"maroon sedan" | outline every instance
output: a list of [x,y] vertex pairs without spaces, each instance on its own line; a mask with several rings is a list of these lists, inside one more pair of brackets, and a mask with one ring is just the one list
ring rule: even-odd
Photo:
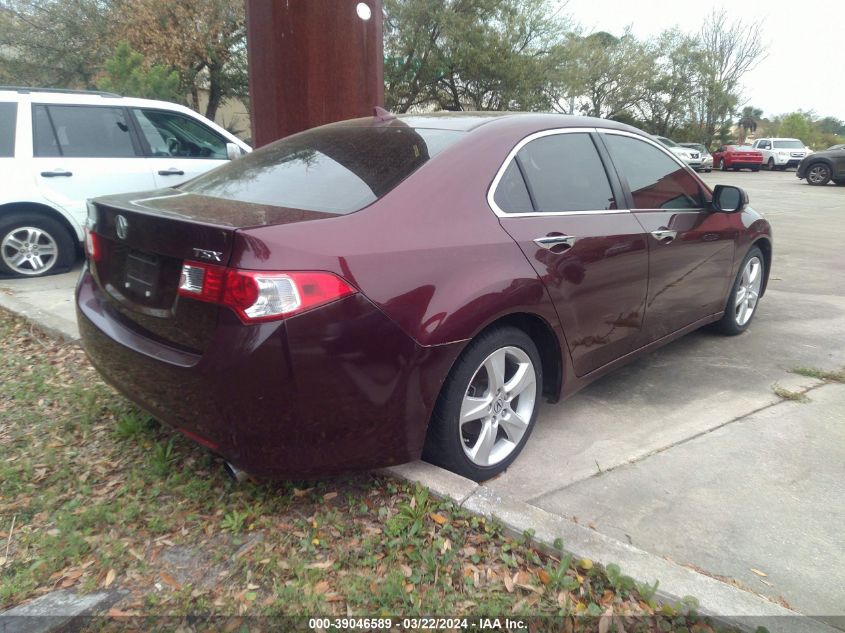
[[709,188],[665,148],[634,128],[606,120],[538,114],[444,114],[356,120],[320,127],[282,140],[176,188],[98,199],[89,206],[88,261],[77,287],[78,320],[85,350],[106,379],[146,411],[225,458],[231,472],[297,478],[395,464],[421,457],[479,481],[499,473],[516,458],[534,427],[541,399],[553,401],[570,395],[613,368],[711,322],[728,335],[747,329],[766,286],[772,251],[769,223],[748,206],[745,192],[734,187]]
[[763,156],[761,152],[747,145],[726,145],[720,147],[712,153],[714,167],[724,171],[731,169],[736,171],[746,168],[756,172],[762,168],[763,160]]

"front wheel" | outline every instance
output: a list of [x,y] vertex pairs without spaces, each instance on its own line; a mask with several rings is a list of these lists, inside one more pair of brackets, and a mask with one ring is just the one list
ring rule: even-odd
[[767,167],[769,171],[774,171],[775,169],[775,163],[773,158],[770,158],[767,163]]
[[818,186],[826,185],[831,179],[832,175],[830,168],[825,163],[815,163],[807,170],[806,175],[807,182],[811,185]]
[[516,458],[524,446],[535,424],[542,388],[542,366],[536,345],[526,333],[514,327],[500,327],[488,331],[469,344],[452,368],[436,404],[427,435],[423,455],[424,459],[475,481],[483,481],[503,472]]
[[61,224],[52,218],[42,216],[25,214],[15,214],[4,217],[0,216],[0,273],[20,277],[35,277],[65,271],[74,263],[75,251],[73,239]]
[[755,246],[748,252],[741,265],[730,295],[728,299],[724,315],[715,325],[716,329],[727,335],[738,335],[745,331],[749,326],[756,311],[765,276],[765,260],[761,250]]

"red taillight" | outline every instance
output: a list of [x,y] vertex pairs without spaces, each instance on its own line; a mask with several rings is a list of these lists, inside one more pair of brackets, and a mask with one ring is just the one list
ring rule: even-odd
[[357,292],[341,278],[329,272],[278,272],[246,271],[190,261],[185,261],[178,291],[180,295],[226,306],[234,310],[244,323],[250,323],[282,319],[331,302]]
[[100,261],[102,254],[102,247],[99,236],[90,229],[86,227],[85,230],[85,249],[87,258],[91,261],[95,263]]

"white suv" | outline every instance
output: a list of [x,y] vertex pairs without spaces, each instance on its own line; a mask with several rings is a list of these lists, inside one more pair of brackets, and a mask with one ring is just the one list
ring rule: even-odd
[[84,235],[83,228],[87,215],[86,200],[92,197],[175,186],[251,150],[248,144],[188,108],[171,103],[123,97],[107,93],[0,87],[0,275],[37,276],[67,270],[74,262]]
[[[655,136],[656,139],[670,150],[674,154],[688,165],[688,166],[697,171],[703,169],[703,160],[701,152],[696,149],[692,149],[682,146],[666,137],[660,136]],[[712,171],[712,163],[711,168]]]
[[801,140],[793,138],[762,138],[754,141],[752,147],[762,153],[764,167],[770,170],[778,169],[783,171],[788,167],[797,167],[801,160],[812,151],[807,148]]

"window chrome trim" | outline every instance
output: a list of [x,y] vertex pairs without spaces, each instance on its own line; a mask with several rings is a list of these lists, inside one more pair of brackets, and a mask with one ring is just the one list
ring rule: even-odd
[[[488,204],[495,214],[501,218],[524,217],[542,217],[580,215],[615,214],[630,213],[629,209],[592,210],[544,212],[540,211],[513,213],[507,213],[498,206],[494,199],[495,193],[506,170],[518,152],[529,143],[537,139],[549,136],[574,133],[596,133],[602,130],[594,127],[574,127],[570,128],[556,128],[533,133],[520,140],[508,154],[496,174],[488,190],[487,197]],[[601,156],[597,150],[597,155],[601,161]],[[608,178],[608,184],[611,184]]]

